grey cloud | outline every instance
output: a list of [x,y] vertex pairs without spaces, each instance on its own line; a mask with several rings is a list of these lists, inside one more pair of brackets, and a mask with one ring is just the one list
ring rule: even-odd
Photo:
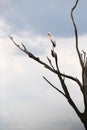
[[[35,33],[44,34],[49,31],[53,32],[55,35],[62,36],[72,36],[73,34],[73,29],[70,17],[70,10],[74,2],[68,1],[70,0],[65,1],[61,0],[60,1],[54,0],[55,1],[45,0],[35,0],[37,1],[31,0],[27,0],[23,1],[19,0],[20,1],[14,0],[10,0],[7,5],[2,5],[0,11],[1,16],[4,17],[4,18],[12,28],[12,32],[14,32],[16,33],[20,31],[29,30],[33,30]],[[87,6],[87,1],[85,0],[83,1],[79,1],[78,7],[75,14],[76,20],[79,30],[79,34],[82,34],[87,33],[87,31],[85,27],[87,22],[87,20],[85,17],[85,12],[87,11],[86,4]]]

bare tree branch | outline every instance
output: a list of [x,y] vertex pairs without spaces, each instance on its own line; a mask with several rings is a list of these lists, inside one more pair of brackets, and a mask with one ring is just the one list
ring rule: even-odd
[[74,81],[79,85],[82,92],[83,92],[83,88],[82,90],[83,86],[82,83],[79,81],[80,80],[72,76],[61,73],[60,72],[61,76],[62,76],[66,78],[70,79]]
[[[48,60],[51,66],[51,67],[48,65],[46,63],[40,60],[40,58],[39,57],[37,57],[30,52],[26,49],[25,45],[22,43],[23,48],[21,47],[15,42],[11,36],[9,36],[12,42],[22,51],[27,54],[28,56],[34,60],[40,63],[41,64],[46,68],[53,72],[53,73],[57,74],[60,73],[61,76],[71,79],[72,80],[75,81],[80,87],[82,91],[82,88],[83,86],[82,86],[81,82],[77,78],[74,78],[74,77],[64,74],[59,71],[59,67],[58,67],[58,60],[57,60],[57,57],[55,57],[56,67],[57,67],[57,70],[55,70],[50,59],[47,57]],[[51,68],[52,67],[52,68]]]
[[58,63],[58,58],[56,52],[55,54],[55,60],[57,71],[59,73],[60,73]]
[[54,71],[55,69],[53,65],[52,66],[51,58],[50,60],[48,56],[47,59],[48,60],[50,64],[53,69]]
[[83,49],[82,51],[84,55],[83,61],[84,65],[85,68],[86,60],[86,53]]
[[66,97],[65,94],[56,87],[49,81],[48,80],[47,78],[43,76],[43,77],[45,80],[47,82],[55,89],[65,97]]
[[[77,29],[73,16],[73,12],[77,5],[79,0],[77,0],[74,6],[71,11],[71,16],[73,24],[75,31],[76,47],[76,48],[78,55],[81,67],[82,67],[82,76],[83,86],[82,90],[83,88],[82,92],[83,90],[83,95],[85,107],[85,108],[87,112],[87,88],[86,90],[87,86],[87,82],[84,82],[87,81],[87,72],[86,73],[87,70],[85,64],[86,66],[86,54],[83,50],[84,58],[84,60],[82,56],[82,55],[79,50],[78,45],[78,33]],[[85,79],[86,79],[86,80],[85,80]]]
[[[80,90],[82,86],[83,85],[81,85],[79,80],[71,76],[66,75],[61,73],[58,66],[58,62],[57,55],[54,51],[53,49],[53,57],[55,58],[55,62],[57,70],[57,75],[59,79],[63,90],[65,94],[65,96],[69,103],[75,111],[80,118],[80,116],[81,114],[77,107],[73,101],[68,90],[63,78],[61,77],[65,77],[71,79],[76,82],[80,85]],[[48,82],[49,82],[49,81],[48,80]]]
[[57,73],[57,72],[54,68],[52,64],[50,59],[48,58],[46,59],[48,59],[51,66],[51,67],[47,64],[45,62],[41,61],[39,57],[37,57],[31,53],[31,52],[27,50],[24,44],[22,43],[23,48],[17,44],[11,36],[8,37],[11,39],[11,40],[15,45],[17,47],[22,51],[25,53],[32,59],[43,65],[44,67],[48,69],[54,73],[58,74]]
[[49,65],[44,62],[40,60],[40,58],[35,56],[30,52],[27,50],[23,43],[22,44],[23,48],[18,45],[13,39],[14,38],[10,37],[11,41],[22,51],[27,54],[30,58],[36,61],[41,64],[46,68],[52,72],[56,74],[57,74],[57,75],[60,80],[61,85],[64,91],[64,93],[57,88],[49,81],[44,77],[43,78],[55,89],[59,92],[65,97],[66,97],[66,98],[68,101],[70,105],[71,105],[78,115],[80,114],[80,113],[76,106],[72,100],[68,91],[67,86],[66,86],[64,81],[62,77],[63,76],[64,76],[73,80],[77,82],[78,84],[78,81],[72,77],[70,76],[65,75],[61,73],[60,72],[59,70],[57,58],[55,54],[57,53],[54,53],[55,62],[56,64],[57,70],[55,70],[49,66]]
[[79,0],[76,0],[76,2],[72,9],[71,10],[71,17],[74,28],[75,34],[76,46],[76,48],[78,55],[81,66],[83,69],[83,63],[80,52],[78,46],[78,33],[77,29],[73,15],[73,12],[77,6]]

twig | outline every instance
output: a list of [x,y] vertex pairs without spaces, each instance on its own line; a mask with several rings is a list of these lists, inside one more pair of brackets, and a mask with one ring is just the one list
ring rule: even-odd
[[50,60],[48,56],[47,59],[48,60],[50,64],[53,69],[54,71],[55,69],[53,65],[52,66],[51,58]]
[[55,89],[65,97],[66,97],[65,94],[56,87],[49,81],[48,80],[47,78],[43,76],[43,77],[45,80],[47,82]]

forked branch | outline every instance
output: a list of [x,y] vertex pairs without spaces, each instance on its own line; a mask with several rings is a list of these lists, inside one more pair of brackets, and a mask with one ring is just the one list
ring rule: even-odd
[[[39,57],[37,57],[34,55],[29,51],[27,49],[23,43],[21,43],[22,47],[17,44],[11,36],[9,36],[11,40],[19,49],[25,53],[32,59],[36,61],[52,72],[56,74],[57,74],[58,77],[60,81],[62,88],[64,92],[61,91],[57,88],[49,81],[48,81],[46,77],[43,77],[50,85],[65,97],[66,97],[66,98],[70,104],[79,116],[80,113],[78,109],[74,103],[71,97],[70,96],[70,95],[64,80],[63,77],[70,79],[76,82],[79,86],[82,92],[82,85],[78,79],[73,77],[74,76],[65,75],[67,74],[62,74],[59,68],[58,63],[58,59],[57,54],[54,50],[54,49],[56,46],[56,41],[54,39],[53,35],[50,33],[49,32],[50,39],[52,43],[52,47],[51,54],[55,61],[56,68],[56,70],[52,64],[51,60],[47,57],[47,58],[49,62],[50,66],[46,63],[42,61]],[[73,12],[76,7],[79,0],[77,0],[74,6],[71,11],[71,16],[73,24],[75,31],[76,44],[76,48],[79,58],[82,68],[83,66],[83,64],[82,60],[81,55],[78,48],[78,34],[77,30],[73,16]]]
[[45,80],[47,82],[55,89],[65,97],[66,97],[65,94],[52,84],[47,78],[43,76],[43,77]]
[[[82,86],[81,82],[79,81],[80,80],[74,77],[66,74],[64,74],[59,71],[59,67],[58,67],[58,60],[57,57],[55,57],[55,63],[56,63],[57,70],[55,70],[55,68],[53,66],[50,58],[50,59],[47,57],[48,60],[50,64],[50,66],[41,60],[39,57],[37,57],[31,53],[30,51],[29,52],[23,43],[21,43],[22,44],[22,47],[17,44],[11,36],[9,36],[11,40],[22,51],[27,54],[30,58],[38,62],[38,63],[42,64],[46,68],[52,72],[56,74],[60,74],[61,76],[72,80],[78,84],[82,92],[82,88],[83,86]],[[55,56],[56,56],[56,55]]]

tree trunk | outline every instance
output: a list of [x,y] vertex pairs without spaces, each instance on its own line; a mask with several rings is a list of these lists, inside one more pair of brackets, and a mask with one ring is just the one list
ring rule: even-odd
[[84,112],[81,116],[80,118],[85,128],[85,130],[87,130],[87,112]]
[[87,121],[85,122],[83,122],[83,124],[85,128],[85,130],[87,130]]
[[87,130],[87,123],[83,123],[85,128],[85,130]]

